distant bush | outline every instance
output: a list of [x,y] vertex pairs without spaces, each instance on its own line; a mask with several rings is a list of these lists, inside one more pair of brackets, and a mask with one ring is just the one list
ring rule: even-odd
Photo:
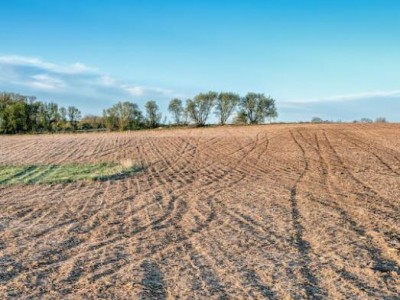
[[317,117],[313,117],[311,120],[312,123],[322,123],[325,122],[321,119],[323,118]]
[[377,117],[375,121],[375,123],[386,123],[387,121],[385,117]]
[[93,115],[87,115],[81,119],[79,123],[79,129],[84,130],[98,129],[102,129],[105,128],[105,123],[104,118],[99,116]]
[[247,116],[244,112],[240,111],[238,112],[237,113],[235,117],[234,116],[233,123],[236,125],[244,125],[248,124]]
[[367,118],[363,118],[359,121],[361,121],[361,123],[372,123],[373,122],[372,119]]

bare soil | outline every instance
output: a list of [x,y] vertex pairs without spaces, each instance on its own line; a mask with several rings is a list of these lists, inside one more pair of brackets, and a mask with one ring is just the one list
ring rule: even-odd
[[283,125],[164,130],[118,133],[103,133],[0,137],[0,164],[47,164],[115,162],[129,160],[145,168],[141,173],[119,180],[31,185],[0,185],[0,298],[33,299],[96,299],[101,298],[126,299],[400,299],[400,124],[340,124],[336,125]]

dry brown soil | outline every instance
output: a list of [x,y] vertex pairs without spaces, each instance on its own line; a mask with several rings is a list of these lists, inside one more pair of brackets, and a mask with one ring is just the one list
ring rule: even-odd
[[118,133],[103,133],[0,137],[0,164],[38,164],[132,160],[145,168],[143,172],[121,180],[101,182],[79,182],[67,184],[15,185],[0,185],[0,298],[33,299],[41,298],[58,299],[323,299],[400,299],[400,124],[341,125],[284,125],[164,130]]

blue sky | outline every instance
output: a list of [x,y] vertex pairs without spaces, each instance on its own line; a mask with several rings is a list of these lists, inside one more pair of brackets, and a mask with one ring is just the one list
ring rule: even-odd
[[76,105],[85,113],[98,113],[120,100],[130,100],[142,106],[149,99],[157,100],[164,113],[170,99],[177,96],[186,99],[204,90],[231,91],[243,94],[249,91],[262,92],[276,98],[280,121],[308,120],[315,115],[326,119],[347,121],[364,117],[386,116],[390,120],[400,122],[400,0],[357,0],[315,1],[307,0],[221,1],[215,0],[157,1],[87,0],[83,1],[63,0],[2,0],[0,8],[0,90],[11,91],[38,96],[42,100],[55,101],[63,105]]

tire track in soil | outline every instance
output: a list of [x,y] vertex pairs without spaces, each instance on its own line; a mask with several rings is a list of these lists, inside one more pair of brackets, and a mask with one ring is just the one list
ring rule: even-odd
[[[344,194],[337,185],[338,179],[334,172],[332,172],[332,164],[330,164],[324,159],[323,153],[328,154],[329,151],[322,152],[319,140],[316,134],[315,139],[317,146],[317,153],[324,168],[328,172],[324,175],[330,194],[335,198],[334,204],[340,209],[342,209],[339,204],[344,202],[339,200]],[[380,224],[381,228],[385,221],[388,217],[382,210],[372,209],[365,206],[363,207],[368,210],[367,214],[373,215],[374,217],[382,220]],[[377,225],[371,222],[369,218],[364,218],[363,221],[369,223],[369,227],[370,226],[376,230],[376,232],[382,231],[377,226]],[[348,208],[349,202],[354,202],[353,198],[346,197],[346,205]],[[385,243],[387,247],[391,248],[385,240],[380,240],[377,244]],[[359,230],[355,230],[358,232],[367,232],[363,227]],[[353,207],[359,207],[360,203],[355,202]],[[351,220],[350,223],[354,224],[359,223],[354,220]],[[347,191],[347,194],[354,194],[354,191]],[[374,237],[370,236],[367,238],[371,239]],[[328,178],[332,178],[332,181],[329,181]],[[346,212],[347,210],[342,211]],[[351,213],[351,211],[348,212]]]
[[[335,185],[329,178],[334,178],[331,173],[329,165],[323,156],[319,140],[316,133],[314,136],[316,147],[301,134],[300,134],[302,138],[308,145],[314,149],[319,158],[319,162],[321,166],[321,175],[323,178],[326,185],[328,194],[334,198],[329,200],[319,200],[314,198],[314,196],[310,196],[309,200],[315,203],[319,204],[323,207],[327,207],[337,212],[341,219],[340,220],[341,224],[336,224],[347,230],[351,230],[357,236],[361,236],[362,238],[351,242],[351,245],[366,251],[369,255],[374,264],[371,269],[375,271],[382,272],[383,278],[383,282],[387,283],[390,278],[387,272],[391,272],[392,271],[399,274],[399,267],[396,262],[383,256],[382,250],[374,245],[378,245],[383,241],[375,241],[375,238],[367,233],[366,229],[354,219],[350,215],[340,204],[341,203],[338,197],[339,193],[338,189]],[[372,287],[367,284],[362,282],[357,276],[343,269],[340,269],[334,265],[330,265],[330,268],[334,270],[343,280],[347,281],[355,287],[371,296],[377,297],[377,289]],[[392,291],[394,295],[386,295],[389,297],[395,295],[396,291],[388,285],[388,289]],[[350,238],[350,234],[346,236]]]
[[[264,299],[278,299],[277,295],[272,286],[269,286],[262,281],[255,270],[248,266],[249,263],[245,261],[236,253],[231,253],[232,249],[228,246],[224,246],[218,238],[213,235],[217,234],[215,229],[211,233],[208,229],[207,232],[202,234],[203,242],[207,241],[206,243],[209,250],[208,255],[215,260],[216,264],[220,266],[225,270],[228,268],[233,269],[235,278],[237,276],[241,278],[242,288],[246,290],[247,296],[249,298],[257,299],[257,291]],[[266,246],[262,244],[254,244],[247,242],[248,247],[257,247],[262,250]],[[222,258],[218,257],[217,254],[221,254]],[[211,242],[206,240],[211,238]],[[266,244],[271,244],[267,240]]]
[[[332,178],[334,178],[338,186],[339,184],[338,178],[335,174],[338,173],[341,175],[346,175],[340,168],[346,168],[341,164],[336,162],[339,160],[334,152],[331,156],[335,158],[331,158],[332,163],[328,164],[333,170]],[[382,210],[379,206],[375,206],[371,208],[364,206],[365,209],[369,209],[368,213],[376,216],[382,219],[382,214],[386,219],[388,216],[386,211]],[[311,143],[299,132],[301,136],[307,144],[320,154],[322,154],[319,148],[319,141],[315,139],[316,146]],[[346,196],[348,201],[354,202],[353,208],[359,207],[361,202],[357,202]],[[337,186],[337,190],[336,194],[341,196],[346,195],[342,192],[340,192],[340,188]],[[352,194],[359,197],[360,195],[359,193],[352,191],[347,191],[347,193]],[[328,155],[332,150],[328,144],[325,150]],[[326,176],[323,176],[324,181],[321,187],[324,188],[327,184],[326,180]],[[322,174],[325,175],[326,169],[323,169]],[[340,178],[344,176],[339,176]],[[368,199],[363,200],[369,200]]]
[[[157,223],[161,223],[160,222],[156,220],[152,222],[151,225],[152,228],[157,228],[157,230],[162,229],[160,228],[164,227],[166,226],[161,226]],[[185,240],[189,239],[184,237],[179,240],[183,241],[187,241]],[[202,224],[200,228],[205,228],[205,224]],[[192,233],[196,232],[199,232],[199,230],[197,229],[192,231],[194,232]],[[160,221],[164,221],[164,219],[163,219]],[[175,226],[177,225],[171,224],[174,226]],[[210,218],[207,219],[210,220]],[[171,226],[170,224],[169,226]]]
[[[249,183],[259,181],[280,173],[276,173],[278,169],[268,172],[267,165],[261,147],[268,147],[266,139],[258,132],[258,136],[241,152],[240,159],[226,156],[233,139],[222,140],[220,136],[207,144],[208,139],[197,139],[195,149],[188,146],[188,163],[174,155],[178,145],[174,139],[157,140],[155,144],[171,168],[162,163],[163,158],[146,174],[152,178],[147,180],[145,176],[125,180],[114,186],[102,197],[87,187],[84,198],[93,198],[93,202],[81,203],[76,199],[68,204],[72,214],[79,212],[80,217],[97,210],[100,215],[102,222],[101,230],[106,230],[110,234],[102,246],[92,250],[87,248],[102,240],[101,236],[89,236],[92,241],[83,241],[71,251],[61,254],[67,260],[57,262],[57,252],[50,267],[41,269],[35,275],[39,281],[55,279],[57,273],[66,274],[73,286],[67,295],[84,287],[85,280],[89,280],[93,288],[93,295],[100,295],[99,285],[108,285],[118,279],[128,280],[127,272],[133,265],[143,263],[141,279],[147,278],[157,284],[148,289],[150,295],[161,297],[175,295],[170,293],[172,283],[168,273],[168,263],[179,263],[179,258],[188,248],[189,256],[183,260],[192,264],[192,268],[186,268],[188,279],[201,278],[198,282],[193,281],[193,285],[200,284],[201,290],[192,289],[191,296],[228,297],[232,290],[227,284],[218,261],[222,261],[242,282],[236,287],[247,291],[249,298],[274,298],[257,272],[257,265],[252,265],[245,256],[243,260],[235,261],[232,256],[213,245],[218,238],[227,239],[230,235],[214,235],[213,239],[202,241],[209,235],[221,230],[230,228],[230,232],[247,232],[248,236],[256,236],[248,242],[253,247],[260,249],[275,241],[287,243],[279,233],[269,229],[262,219],[250,213],[251,209],[234,205],[237,200],[245,195],[238,195],[235,200],[224,201],[220,199],[220,194],[244,185],[250,188]],[[170,181],[165,178],[188,164],[197,177],[193,184],[182,185],[176,189],[175,178]],[[119,255],[113,250],[115,246],[126,250],[141,243],[145,245],[143,251],[135,256],[139,260],[114,260],[118,268],[110,268],[109,262]],[[303,209],[297,198],[299,187],[309,183],[304,177],[295,184],[295,203],[290,202],[292,221],[304,227],[300,213]],[[149,210],[149,222],[132,226],[128,232],[118,231],[118,223],[132,222],[143,213],[145,209]],[[151,223],[158,220],[171,201],[169,192],[172,188],[177,201],[170,216],[157,223]],[[142,148],[142,156],[153,162],[156,157],[160,158],[160,152],[152,151],[151,143]],[[56,282],[52,289],[43,282],[41,286],[56,295],[56,289],[62,284]],[[86,266],[95,264],[100,264],[95,270],[94,277],[90,277]],[[353,278],[353,284],[362,286],[362,282],[349,272],[345,277]],[[115,147],[123,144],[130,146],[129,139],[124,137],[122,141],[116,141]],[[138,234],[133,234],[135,229],[144,225],[151,226]],[[58,270],[67,263],[73,263],[70,270],[63,271]],[[380,288],[375,289],[368,289],[371,297],[378,295]],[[222,150],[221,154],[207,156],[207,151]],[[287,172],[289,178],[295,177],[298,169]],[[154,234],[164,239],[164,242],[153,240]],[[79,295],[89,297],[88,290],[82,290]],[[71,220],[71,216],[67,215],[60,220]],[[23,279],[15,280],[10,281],[20,284]],[[178,176],[192,176],[183,172]],[[104,198],[104,203],[94,204],[100,200]],[[192,187],[197,188],[195,192],[188,190]],[[230,170],[224,166],[236,166]],[[296,222],[293,215],[299,213]],[[31,297],[43,295],[31,293]],[[71,193],[65,200],[75,196]],[[221,163],[218,158],[225,156]],[[142,288],[142,296],[147,288]],[[90,147],[86,145],[85,154]],[[34,202],[29,201],[26,208]],[[225,219],[231,226],[224,224]],[[194,161],[190,158],[194,152]],[[314,255],[311,248],[309,255]],[[304,154],[305,160],[310,156]],[[257,197],[257,201],[265,199]],[[300,240],[305,238],[300,234]],[[120,139],[117,134],[115,140]],[[105,297],[112,295],[105,293]],[[306,199],[312,201],[318,199]]]
[[[78,255],[82,254],[81,252],[77,253],[66,253],[66,251],[72,248],[70,246],[66,249],[57,250],[57,246],[53,253],[52,252],[46,253],[39,252],[40,257],[44,258],[48,256],[52,257],[56,256],[56,260],[51,260],[44,264],[36,264],[34,268],[26,266],[24,266],[25,276],[37,276],[34,274],[43,274],[52,273],[59,268],[59,265],[64,262],[71,260],[75,260]],[[79,220],[72,218],[73,219],[68,218],[64,221],[61,220],[66,214],[65,212],[57,217],[54,225],[49,227],[35,235],[35,239],[42,238],[47,235],[53,231],[75,223]],[[87,239],[83,239],[77,238],[74,234],[71,238],[71,241],[80,241],[77,243],[72,243],[74,244],[73,248],[80,246]],[[71,244],[68,239],[63,245]],[[66,213],[72,215],[71,211],[68,212],[68,207]],[[75,190],[71,190],[71,192],[75,192]],[[53,249],[49,250],[53,251]],[[62,190],[58,191],[61,192]]]
[[[251,150],[247,152],[246,155],[247,157],[252,151]],[[240,160],[238,164],[240,164],[244,159],[243,157],[242,160]],[[258,282],[258,286],[260,286],[261,283]],[[187,238],[183,238],[183,240],[187,240]],[[254,149],[253,147],[252,149]],[[208,190],[210,190],[209,188]],[[210,198],[209,196],[208,198]],[[249,219],[248,217],[247,219]],[[242,222],[243,224],[243,221]],[[248,227],[248,224],[247,225]],[[182,238],[181,239],[182,241]]]
[[[191,260],[198,270],[203,282],[209,287],[212,294],[216,293],[216,291],[221,291],[222,287],[218,282],[220,281],[216,278],[210,268],[204,268],[204,260],[199,253],[194,253],[191,257],[190,255]],[[182,217],[182,212],[173,217],[168,224],[163,225],[153,224],[156,226],[152,226],[152,229],[155,229],[157,233],[162,228],[175,228],[175,232],[179,231],[179,235],[180,243],[184,244],[186,249],[190,247],[188,239],[181,231],[180,225],[178,224]],[[192,233],[198,232],[203,229],[208,225],[205,223],[196,228]],[[154,244],[150,249],[150,253],[154,253],[156,249],[155,249]],[[222,293],[221,299],[226,298],[226,293]],[[199,146],[196,146],[196,153],[198,152]],[[206,219],[211,222],[213,217]],[[172,188],[167,182],[168,189]],[[164,247],[167,246],[164,244],[160,244]],[[173,241],[167,241],[169,244]],[[178,233],[174,234],[178,237]]]
[[[343,132],[337,132],[339,133],[346,138],[348,142],[357,147],[368,153],[374,157],[388,170],[397,175],[400,175],[400,171],[393,169],[387,162],[386,163],[382,157],[372,150],[371,151],[371,146],[367,144],[362,142],[358,139],[355,137]],[[366,148],[360,145],[367,145],[367,148]],[[396,157],[392,155],[392,157],[399,161]],[[382,151],[382,149],[379,150]],[[358,141],[356,142],[353,141]]]
[[301,216],[297,200],[298,187],[301,182],[303,178],[309,170],[309,163],[307,159],[305,149],[299,142],[294,135],[293,131],[289,131],[295,143],[301,151],[304,163],[304,169],[299,177],[290,190],[290,194],[291,212],[292,216],[293,226],[295,230],[294,243],[297,248],[300,255],[301,272],[305,279],[307,283],[303,285],[303,287],[306,293],[308,298],[315,299],[323,299],[326,295],[325,293],[319,285],[319,281],[315,275],[312,272],[309,266],[311,262],[310,254],[312,250],[309,242],[304,239],[304,228],[301,222]]
[[166,295],[165,286],[163,275],[158,266],[156,262],[145,260],[141,265],[142,270],[144,274],[141,284],[143,289],[139,297],[140,300],[162,300],[167,299]]
[[[183,235],[182,235],[179,240],[180,242],[185,241],[187,241],[190,237]],[[200,231],[198,230],[193,230],[192,233],[197,233]],[[246,153],[246,156],[253,151],[251,150]],[[206,226],[202,226],[202,229],[207,229],[207,227]],[[258,285],[256,286],[260,286],[262,284],[258,282]],[[180,228],[176,228],[175,232],[178,232],[176,231]],[[210,196],[206,197],[206,198],[210,199]],[[242,160],[238,162],[240,163],[240,162],[244,160],[242,158]],[[213,196],[215,196],[216,193],[215,192]],[[174,245],[175,248],[178,245]],[[219,181],[221,181],[220,179]]]
[[[400,162],[400,152],[395,150],[396,149],[389,148],[383,145],[376,142],[370,140],[370,143],[368,143],[364,140],[357,138],[356,132],[360,132],[355,130],[354,129],[354,133],[352,133],[346,132],[345,134],[356,140],[357,140],[357,142],[364,145],[368,147],[372,147],[385,153],[391,155],[399,164]],[[371,137],[375,135],[376,137],[376,134],[371,133],[373,132],[369,132],[368,136]],[[344,130],[340,132],[344,132]]]
[[391,209],[394,213],[393,218],[397,219],[400,214],[400,207],[397,206],[391,203],[392,201],[381,195],[375,190],[371,187],[367,185],[362,181],[356,177],[346,165],[330,141],[325,132],[323,132],[323,135],[331,152],[335,155],[336,161],[338,161],[342,168],[344,174],[347,174],[347,176],[365,191],[366,191],[368,196],[373,197],[381,201],[379,202],[383,202],[385,206]]

